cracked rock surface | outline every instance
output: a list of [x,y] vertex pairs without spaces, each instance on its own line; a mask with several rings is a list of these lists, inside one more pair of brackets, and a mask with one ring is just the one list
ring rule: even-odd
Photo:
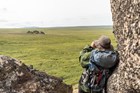
[[108,84],[108,93],[140,93],[140,0],[110,0],[111,2],[111,7],[113,23],[113,31],[115,36],[117,40],[118,45],[118,49],[120,56],[120,62],[118,67],[114,73],[110,78]]
[[0,55],[0,93],[72,93],[72,86],[64,84],[62,80],[62,79],[52,76],[49,75],[43,72],[38,71],[34,69],[31,67],[29,67],[17,60],[7,56]]

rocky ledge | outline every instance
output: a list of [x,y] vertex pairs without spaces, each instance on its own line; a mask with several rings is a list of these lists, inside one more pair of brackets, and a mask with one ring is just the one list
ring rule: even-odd
[[22,62],[7,56],[0,55],[0,93],[72,93],[72,86],[64,84],[62,79],[52,76],[49,75],[43,72],[41,72],[32,68],[27,66],[23,63]]

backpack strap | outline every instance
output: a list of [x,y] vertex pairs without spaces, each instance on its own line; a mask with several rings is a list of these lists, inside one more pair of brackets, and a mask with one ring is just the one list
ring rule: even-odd
[[102,78],[102,72],[101,69],[98,73],[96,82],[97,84],[98,85]]
[[[92,92],[90,93],[94,92],[92,93],[96,92],[100,92],[104,90],[105,88],[106,82],[109,76],[110,76],[109,73],[109,69],[107,69],[100,67],[97,65],[96,65],[98,69],[98,72],[93,73],[95,72],[93,71],[92,77],[91,75],[90,89]],[[94,63],[94,65],[95,65],[95,64]]]

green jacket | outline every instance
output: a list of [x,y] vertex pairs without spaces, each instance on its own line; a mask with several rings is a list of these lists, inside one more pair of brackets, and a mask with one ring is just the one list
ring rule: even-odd
[[83,76],[86,77],[86,78],[84,78],[85,79],[87,78],[88,79],[88,78],[87,74],[88,76],[88,70],[87,70],[89,66],[89,61],[91,53],[91,52],[93,49],[91,46],[87,45],[82,49],[81,53],[80,51],[79,61],[81,65],[84,69],[84,70],[81,77],[79,81],[79,90],[82,91],[86,92],[87,93],[91,93],[88,91],[90,91],[88,87],[86,86],[87,82],[86,84],[87,80],[85,80],[83,80],[83,77]]
[[80,51],[79,61],[80,63],[83,68],[88,68],[89,64],[89,60],[91,52],[93,49],[91,46],[87,45],[82,49],[81,53]]

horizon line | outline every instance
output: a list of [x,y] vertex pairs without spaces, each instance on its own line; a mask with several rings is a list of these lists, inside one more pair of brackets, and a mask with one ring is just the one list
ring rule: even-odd
[[43,26],[31,26],[27,27],[29,26],[25,27],[0,27],[0,29],[16,29],[20,28],[18,29],[23,28],[61,28],[74,27],[112,27],[114,25],[92,25],[86,26],[87,25],[83,26],[51,26],[49,27],[45,26],[47,27]]

